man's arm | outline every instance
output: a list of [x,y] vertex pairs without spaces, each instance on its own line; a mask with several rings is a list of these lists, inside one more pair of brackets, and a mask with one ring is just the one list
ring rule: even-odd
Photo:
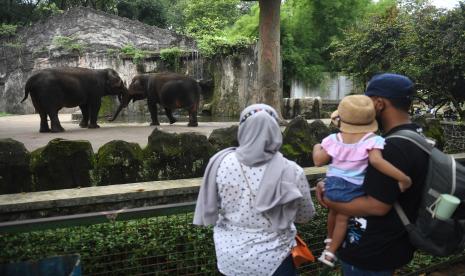
[[317,199],[323,207],[326,207],[334,210],[342,214],[350,216],[382,216],[388,213],[392,207],[392,205],[384,203],[370,196],[363,196],[356,198],[349,202],[334,202],[324,197],[324,182],[319,182],[316,187],[316,195]]

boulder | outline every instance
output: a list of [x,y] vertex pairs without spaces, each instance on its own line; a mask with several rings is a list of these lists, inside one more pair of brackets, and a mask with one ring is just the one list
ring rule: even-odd
[[329,135],[329,134],[334,133],[338,130],[334,127],[332,128],[328,127],[323,121],[319,120],[315,120],[309,125],[310,131],[315,138],[318,143],[320,143],[323,139]]
[[297,116],[302,116],[307,119],[316,119],[320,118],[320,111],[322,107],[322,102],[320,97],[307,97],[303,98],[284,98],[283,102],[284,102],[283,116],[288,119],[293,118]]
[[25,147],[24,144],[12,139],[8,138],[6,139],[0,139],[0,194],[5,194],[25,192],[31,191],[31,175],[29,166],[30,160],[30,154]]
[[93,168],[94,162],[94,156],[90,141],[78,140],[73,141],[57,138],[50,141],[45,147],[37,149],[31,153],[31,169],[33,174],[34,188],[35,191],[62,189],[81,187],[86,187],[91,185],[91,180],[90,173]]
[[429,116],[420,115],[418,116],[414,116],[412,120],[415,123],[422,127],[424,135],[427,137],[432,138],[436,141],[436,147],[441,150],[443,150],[446,141],[445,140],[444,131],[442,126],[440,122],[440,120],[427,117]]
[[98,152],[95,157],[95,169],[93,173],[96,184],[100,186],[103,185],[130,183],[143,181],[143,155],[142,150],[138,144],[119,140],[115,140],[107,143],[99,148]]
[[208,139],[208,141],[212,144],[216,151],[219,151],[228,147],[237,147],[239,144],[237,139],[238,127],[237,125],[226,128],[214,129],[210,135]]
[[186,178],[201,177],[210,158],[215,151],[213,147],[208,141],[206,136],[196,133],[191,133],[171,134],[155,129],[148,138],[148,146],[143,150],[144,160],[144,172],[149,180],[179,179]]
[[283,144],[281,148],[281,151],[285,157],[296,162],[301,166],[306,167],[313,166],[312,153],[313,145],[319,142],[315,137],[309,125],[305,119],[301,116],[296,116],[288,125],[284,131],[283,136]]

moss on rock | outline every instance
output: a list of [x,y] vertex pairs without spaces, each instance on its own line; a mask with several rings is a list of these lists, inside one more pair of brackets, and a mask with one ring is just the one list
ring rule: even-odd
[[236,147],[239,145],[237,140],[238,126],[233,126],[226,128],[214,129],[210,135],[208,139],[208,141],[212,144],[216,151],[219,151],[228,147]]
[[143,150],[144,160],[144,172],[148,180],[179,179],[186,178],[198,177],[202,176],[209,159],[215,151],[213,147],[208,141],[206,136],[196,133],[191,133],[171,134],[155,129],[148,138],[148,146]]
[[0,139],[0,194],[8,194],[13,193],[28,192],[32,190],[31,181],[31,174],[29,166],[31,156],[29,152],[21,142],[8,138],[6,139]]
[[446,141],[445,140],[444,131],[442,126],[440,122],[440,120],[432,118],[428,118],[424,116],[415,116],[412,121],[422,127],[424,135],[427,137],[433,138],[436,142],[436,147],[441,150],[443,150]]
[[313,145],[319,141],[315,137],[309,125],[305,119],[300,116],[296,116],[288,125],[285,130],[283,134],[283,146],[281,147],[281,151],[285,157],[298,163],[299,165],[304,167],[313,166],[312,153]]
[[95,158],[95,169],[93,173],[96,185],[104,185],[128,183],[139,182],[144,180],[143,175],[143,157],[142,150],[138,144],[119,140],[115,140],[107,143],[100,148]]
[[79,140],[73,141],[57,138],[50,141],[45,147],[38,149],[32,153],[31,159],[31,170],[33,173],[34,186],[36,191],[84,187],[91,185],[90,171],[93,169],[94,161],[94,156],[90,141]]

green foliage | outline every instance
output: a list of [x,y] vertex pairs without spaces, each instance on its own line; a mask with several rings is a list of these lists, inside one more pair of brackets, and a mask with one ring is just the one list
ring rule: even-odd
[[281,37],[283,68],[283,75],[285,88],[289,89],[292,79],[298,80],[309,86],[316,86],[323,80],[324,72],[331,71],[332,66],[328,52],[328,47],[333,39],[342,36],[342,28],[355,23],[357,19],[362,16],[365,8],[370,1],[366,0],[342,0],[334,1],[314,0],[310,1],[304,0],[288,0],[282,6],[281,20],[282,28]]
[[84,52],[85,46],[82,44],[77,42],[77,38],[68,36],[55,36],[53,39],[52,43],[57,47],[65,50],[69,52],[77,52],[78,54],[82,54],[83,50]]
[[167,5],[166,1],[160,0],[120,0],[116,5],[117,10],[119,16],[125,17],[142,22],[149,25],[153,25],[158,27],[163,28],[167,27]]
[[34,12],[34,16],[35,16],[37,20],[45,19],[53,15],[63,13],[63,10],[60,10],[56,4],[57,3],[49,2],[42,2],[35,8]]
[[177,47],[172,47],[174,48],[167,48],[160,51],[160,58],[168,65],[169,69],[175,72],[178,72],[180,67],[180,59],[184,52],[184,51]]
[[143,59],[153,54],[153,52],[136,48],[133,44],[125,44],[122,49],[121,47],[120,53],[132,58],[134,63],[136,64],[140,64]]
[[13,115],[5,112],[4,112],[0,112],[0,117],[9,116]]
[[376,73],[388,71],[400,73],[407,75],[413,79],[417,85],[417,89],[422,100],[430,105],[442,105],[446,103],[452,104],[460,115],[461,119],[465,117],[465,113],[462,106],[465,100],[463,89],[465,85],[465,77],[463,73],[465,68],[465,43],[463,30],[465,29],[465,5],[449,11],[439,10],[420,1],[420,3],[408,2],[399,7],[393,7],[381,15],[368,17],[363,23],[345,31],[346,37],[333,44],[333,59],[339,63],[339,67],[353,75],[362,85]]
[[12,36],[16,34],[17,26],[18,25],[10,24],[6,24],[2,23],[0,26],[0,37],[7,37]]

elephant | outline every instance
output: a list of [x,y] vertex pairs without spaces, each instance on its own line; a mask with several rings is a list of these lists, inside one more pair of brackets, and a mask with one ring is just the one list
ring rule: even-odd
[[[100,128],[96,121],[101,104],[101,97],[108,95],[117,95],[120,99],[123,94],[127,94],[127,89],[122,80],[116,71],[110,68],[104,69],[92,69],[72,67],[42,69],[28,79],[25,86],[25,96],[21,102],[24,102],[30,93],[34,107],[40,116],[40,132],[63,132],[64,130],[59,121],[58,116],[58,111],[64,107],[74,107],[79,106],[82,113],[82,119],[79,125],[83,128]],[[47,120],[47,115],[50,119],[51,123],[50,129]]]
[[194,79],[188,76],[176,73],[167,72],[161,73],[150,73],[137,75],[133,78],[128,90],[128,94],[123,94],[121,102],[113,117],[109,121],[114,121],[122,109],[128,105],[130,101],[135,101],[147,98],[147,102],[152,121],[150,125],[159,125],[157,113],[157,104],[164,108],[171,125],[177,121],[172,114],[172,110],[178,108],[183,108],[187,110],[189,114],[189,121],[188,126],[194,127],[198,126],[197,115],[200,98],[201,88],[198,82]]

